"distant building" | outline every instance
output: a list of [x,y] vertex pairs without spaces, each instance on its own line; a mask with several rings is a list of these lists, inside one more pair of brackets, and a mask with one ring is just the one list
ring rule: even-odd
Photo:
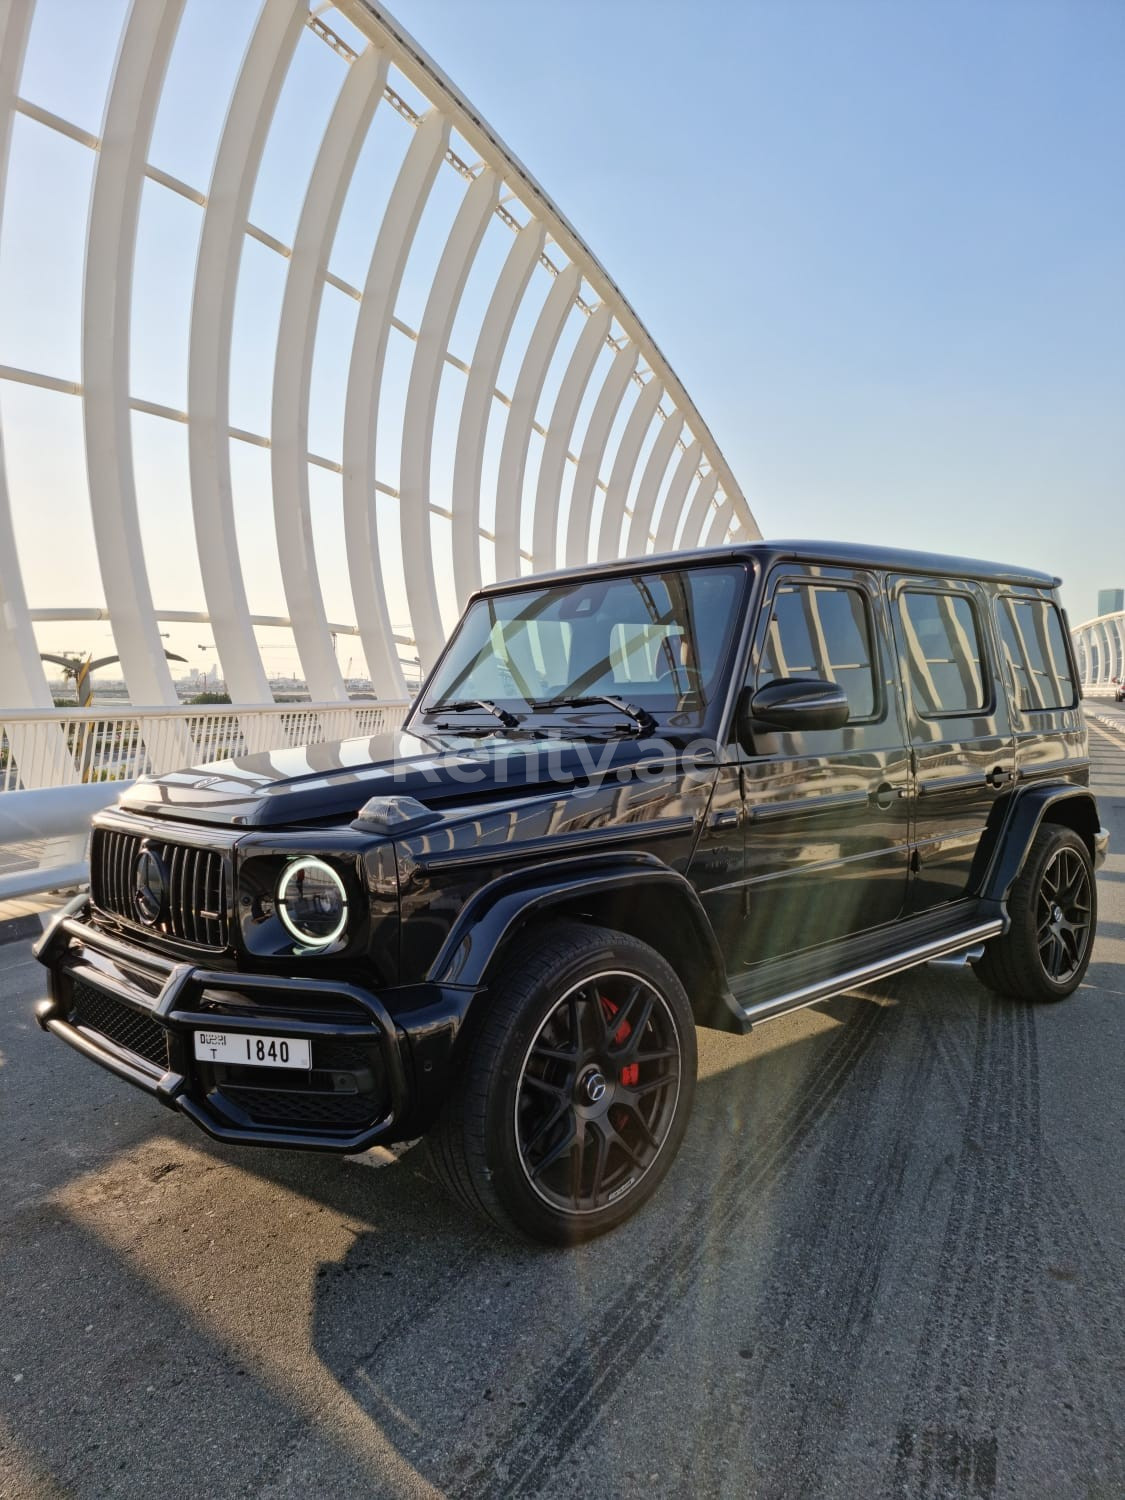
[[1098,616],[1119,612],[1125,609],[1125,589],[1104,589],[1099,591],[1097,612]]

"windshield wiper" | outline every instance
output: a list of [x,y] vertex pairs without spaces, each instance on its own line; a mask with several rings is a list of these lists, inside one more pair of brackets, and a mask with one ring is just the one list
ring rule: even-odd
[[517,716],[488,700],[464,700],[453,702],[444,702],[432,705],[422,711],[426,718],[443,713],[461,713],[476,709],[486,711],[507,728],[517,728],[522,721]]
[[613,695],[604,695],[600,694],[570,698],[554,698],[532,703],[531,708],[538,710],[561,707],[571,708],[601,704],[605,704],[628,717],[644,732],[650,732],[658,728],[658,721],[645,708],[630,704],[621,698]]

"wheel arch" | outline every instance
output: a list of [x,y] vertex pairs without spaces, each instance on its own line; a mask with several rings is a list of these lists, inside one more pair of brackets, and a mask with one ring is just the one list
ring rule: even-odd
[[1013,885],[1023,867],[1032,843],[1041,826],[1051,824],[1069,828],[1081,838],[1089,851],[1092,862],[1096,860],[1100,821],[1094,796],[1086,787],[1070,785],[1028,787],[1015,795],[1003,826],[999,833],[988,868],[984,876],[980,894],[984,899],[1006,904]]
[[594,866],[588,858],[570,870],[557,864],[502,877],[478,891],[461,914],[427,976],[432,981],[485,988],[508,952],[536,926],[569,919],[624,932],[648,944],[665,958],[683,983],[698,1024],[729,1030],[739,1030],[736,1007],[730,993],[722,953],[697,894],[685,877],[650,855],[639,855]]

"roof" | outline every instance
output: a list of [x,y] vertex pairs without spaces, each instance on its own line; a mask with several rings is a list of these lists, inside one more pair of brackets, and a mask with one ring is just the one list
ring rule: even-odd
[[480,590],[484,595],[502,590],[588,576],[609,576],[736,559],[752,559],[764,567],[787,560],[851,567],[863,567],[929,576],[967,578],[1042,588],[1058,587],[1062,579],[1049,573],[1015,565],[912,550],[824,540],[767,540],[614,560],[499,581]]

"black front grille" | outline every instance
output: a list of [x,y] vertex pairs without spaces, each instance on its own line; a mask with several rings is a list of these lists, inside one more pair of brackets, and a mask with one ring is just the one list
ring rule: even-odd
[[151,1017],[107,994],[81,982],[75,982],[71,999],[71,1019],[74,1024],[96,1032],[164,1070],[168,1068],[167,1031]]
[[371,1094],[358,1094],[258,1089],[227,1084],[223,1089],[224,1096],[241,1109],[257,1124],[285,1127],[315,1126],[358,1129],[375,1122],[376,1102]]
[[183,845],[109,828],[95,828],[91,844],[91,895],[96,908],[141,927],[133,897],[133,866],[143,843],[159,857],[166,877],[166,898],[160,917],[147,930],[203,947],[222,950],[228,943],[228,887],[226,862],[222,851]]
[[372,1067],[372,1052],[370,1044],[356,1043],[320,1038],[315,1038],[312,1044],[312,1061],[314,1069],[329,1070],[358,1070]]

